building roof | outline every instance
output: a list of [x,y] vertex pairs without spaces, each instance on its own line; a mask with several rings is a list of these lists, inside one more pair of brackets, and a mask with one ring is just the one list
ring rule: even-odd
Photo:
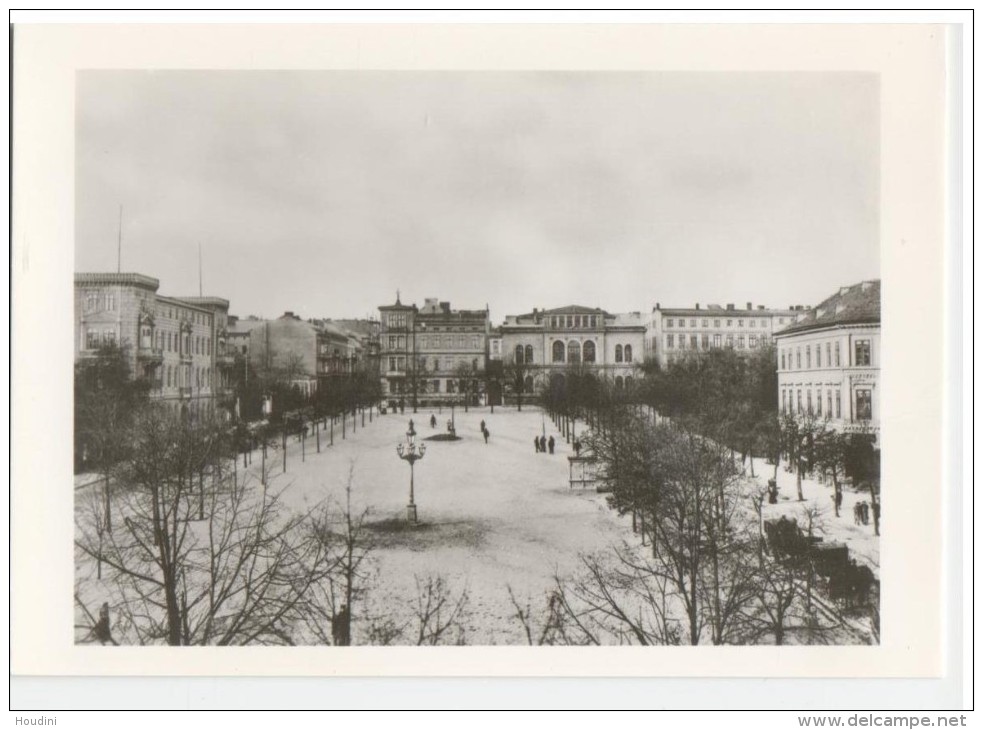
[[594,314],[605,315],[608,313],[599,308],[591,308],[580,305],[568,305],[559,308],[544,310],[541,313],[545,315],[588,314]]
[[159,279],[137,273],[83,272],[74,274],[74,282],[76,286],[118,285],[142,287],[156,291],[159,287]]
[[195,297],[173,297],[173,298],[199,307],[214,308],[228,310],[230,302],[223,298],[211,296],[197,296]]
[[238,319],[234,321],[230,321],[227,326],[227,332],[234,334],[247,334],[257,327],[264,324],[269,320],[252,318]]
[[727,309],[718,305],[708,305],[707,308],[666,308],[658,307],[653,310],[653,314],[658,313],[669,316],[702,317],[714,316],[719,317],[723,315],[730,316],[795,316],[798,312],[793,309],[775,309],[760,307],[751,309],[739,308]]
[[799,320],[782,330],[780,336],[821,328],[851,324],[880,323],[880,280],[871,280],[844,287],[812,309],[801,314]]

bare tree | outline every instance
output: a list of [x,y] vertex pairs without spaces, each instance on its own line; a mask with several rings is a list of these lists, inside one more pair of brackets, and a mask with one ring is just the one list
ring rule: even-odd
[[426,645],[435,646],[445,642],[449,635],[453,634],[455,644],[465,644],[465,633],[464,620],[469,599],[469,592],[466,586],[462,588],[455,598],[444,577],[439,575],[415,576],[416,590],[416,603],[414,611],[416,627],[415,641],[417,645]]
[[235,480],[204,474],[218,456],[215,426],[173,418],[159,409],[149,409],[139,418],[134,435],[133,460],[118,469],[119,481],[127,487],[119,492],[118,510],[125,528],[99,536],[95,515],[81,511],[77,517],[76,542],[79,559],[102,560],[108,574],[103,575],[100,588],[110,596],[121,639],[125,643],[185,645],[198,644],[294,644],[293,627],[305,607],[308,594],[331,566],[322,544],[306,538],[309,515],[288,513],[280,505],[280,494],[258,488],[248,477]]
[[503,379],[516,398],[517,410],[521,411],[524,397],[528,394],[531,394],[526,382],[527,378],[531,375],[532,369],[530,365],[525,363],[524,359],[517,359],[514,353],[508,356],[503,365]]

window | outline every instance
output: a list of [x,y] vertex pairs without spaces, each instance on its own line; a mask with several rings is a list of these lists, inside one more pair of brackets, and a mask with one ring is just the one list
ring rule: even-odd
[[801,390],[796,390],[797,414],[802,415],[802,397]]
[[532,392],[534,385],[532,376],[526,376],[523,386],[525,392]]
[[149,325],[141,325],[141,348],[150,348],[152,345],[152,336],[151,329]]
[[436,379],[432,381],[432,386],[434,394],[435,393],[439,393],[440,391],[440,382],[442,382],[438,379]]
[[581,327],[581,318],[580,314],[575,316],[575,321],[574,325],[577,329]]
[[568,328],[572,328],[573,324],[573,316],[571,315],[567,315],[566,318],[566,327]]
[[586,363],[592,363],[596,362],[596,347],[593,341],[588,340],[584,343],[583,350],[583,361]]
[[786,366],[785,353],[784,348],[781,352],[781,357],[780,355],[781,363],[781,369],[784,370]]
[[811,346],[807,346],[806,349],[806,365],[807,369],[811,368]]
[[575,363],[580,362],[580,356],[581,352],[580,343],[576,341],[571,341],[567,346],[568,362]]
[[701,345],[704,350],[709,349],[709,345],[710,341],[709,335],[704,334],[701,338]]
[[691,328],[695,328],[697,326],[696,319],[690,319],[690,326]]
[[685,349],[686,345],[686,341],[685,337],[686,336],[681,334],[679,337],[678,344],[679,349]]
[[840,356],[840,343],[836,341],[834,350],[835,360],[835,366],[839,368],[841,363]]
[[831,391],[827,390],[826,392],[827,396],[827,407],[826,411],[827,415],[831,417],[833,409],[832,402],[832,396]]
[[515,350],[515,355],[514,359],[516,364],[524,364],[524,350],[522,345],[516,345]]
[[558,326],[558,319],[555,315],[550,318],[551,327],[555,330]]
[[781,394],[782,406],[781,410],[782,414],[787,414],[787,393],[785,389],[782,389]]
[[389,370],[392,371],[396,371],[397,369],[397,359],[394,357],[390,357],[389,360]]
[[452,379],[448,379],[446,382],[446,393],[455,393],[455,381]]
[[565,348],[562,341],[554,341],[552,345],[552,362],[564,362],[565,358]]
[[736,322],[738,323],[738,327],[744,327],[745,321],[742,319],[740,319]]
[[822,350],[821,345],[817,344],[816,349],[816,367],[818,368],[822,367]]
[[111,311],[115,310],[115,296],[112,294],[107,294],[105,298],[105,306],[106,310]]
[[796,348],[796,368],[800,370],[802,366],[801,351],[799,348]]
[[674,335],[670,334],[666,336],[666,349],[672,349],[674,346]]
[[472,337],[472,343],[471,347],[476,350],[480,348],[480,338],[478,337]]
[[690,348],[695,350],[698,346],[698,339],[696,335],[691,335],[690,338]]
[[433,358],[433,370],[434,372],[439,371],[440,367],[440,362],[439,358],[434,357],[436,358]]
[[749,347],[752,348],[756,348],[758,345],[758,339],[756,335],[753,335],[749,336]]
[[525,353],[525,364],[533,364],[534,362],[533,351],[533,347],[530,345],[526,345],[524,355]]
[[727,335],[726,340],[726,344],[728,348],[733,348],[734,346],[734,339],[733,335]]
[[674,320],[672,319],[667,319],[666,322],[666,327],[668,328],[672,328],[673,326]]
[[828,341],[826,344],[826,357],[827,367],[831,367],[832,365],[831,349],[831,345]]
[[727,321],[727,327],[732,327],[733,325],[733,320],[729,319]]
[[856,403],[855,414],[857,420],[871,420],[872,416],[872,391],[869,389],[859,389],[855,391]]
[[721,335],[717,334],[716,333],[713,337],[713,345],[716,349],[721,347],[722,339]]
[[709,322],[707,319],[703,319],[702,322],[702,326],[703,328],[707,328],[709,324]]
[[813,411],[812,392],[811,390],[808,390],[806,394],[807,398],[807,413],[812,416]]
[[[615,348],[615,362],[619,363],[623,362],[623,350],[622,345],[618,344]],[[667,336],[671,341],[672,335]],[[682,342],[682,335],[679,340]]]
[[615,384],[617,389],[622,389],[624,386],[624,381],[622,376],[617,376],[615,379]]
[[[625,362],[632,362],[633,355],[632,348],[630,344],[625,345],[624,352]],[[691,339],[693,339],[695,344],[695,336]]]
[[721,320],[717,319],[715,319],[714,322],[714,326],[715,328],[719,328],[721,325]]
[[816,395],[816,401],[817,415],[821,416],[823,412],[822,407],[822,391],[817,388]]
[[835,390],[835,397],[834,401],[835,405],[836,417],[837,419],[841,418],[841,394],[840,390]]
[[85,343],[85,348],[91,350],[99,348],[99,335],[98,331],[89,329],[90,330],[86,330]]
[[753,328],[757,326],[757,321],[753,319],[749,321],[749,326]]
[[685,320],[683,319],[678,319],[677,323],[678,327],[685,327]]
[[737,339],[737,343],[738,349],[744,349],[745,345],[745,339],[744,335],[739,335]]
[[855,344],[854,366],[870,366],[871,362],[870,340],[857,340]]

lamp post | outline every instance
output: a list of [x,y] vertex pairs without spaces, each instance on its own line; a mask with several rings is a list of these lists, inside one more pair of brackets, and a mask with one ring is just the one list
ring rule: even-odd
[[414,465],[417,460],[422,459],[425,454],[426,448],[424,444],[417,445],[415,442],[416,433],[414,429],[413,419],[409,420],[409,429],[406,434],[407,440],[406,444],[398,444],[396,448],[399,457],[409,463],[411,473],[410,480],[409,502],[407,506],[407,520],[412,523],[417,523],[417,511],[414,499]]

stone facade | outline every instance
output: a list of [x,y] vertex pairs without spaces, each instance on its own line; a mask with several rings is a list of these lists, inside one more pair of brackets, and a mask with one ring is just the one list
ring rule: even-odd
[[880,281],[866,281],[842,289],[817,306],[806,311],[799,320],[775,336],[778,361],[778,399],[780,412],[797,415],[812,415],[828,422],[836,429],[855,431],[870,428],[875,434],[879,428],[880,402],[878,389],[880,365]]
[[224,364],[226,358],[224,333],[229,302],[216,297],[182,298],[168,297],[158,294],[159,281],[151,277],[133,273],[80,273],[75,275],[75,360],[94,355],[102,343],[115,342],[124,348],[132,376],[145,379],[150,385],[150,397],[176,409],[185,408],[215,412],[217,398],[228,385]]
[[802,306],[785,309],[770,309],[760,305],[755,307],[749,301],[743,310],[731,304],[724,306],[712,304],[702,308],[697,303],[694,308],[663,308],[657,303],[652,312],[646,337],[647,357],[657,360],[661,367],[666,367],[672,360],[692,353],[729,346],[739,352],[750,352],[771,342],[775,334],[791,324],[804,310]]

